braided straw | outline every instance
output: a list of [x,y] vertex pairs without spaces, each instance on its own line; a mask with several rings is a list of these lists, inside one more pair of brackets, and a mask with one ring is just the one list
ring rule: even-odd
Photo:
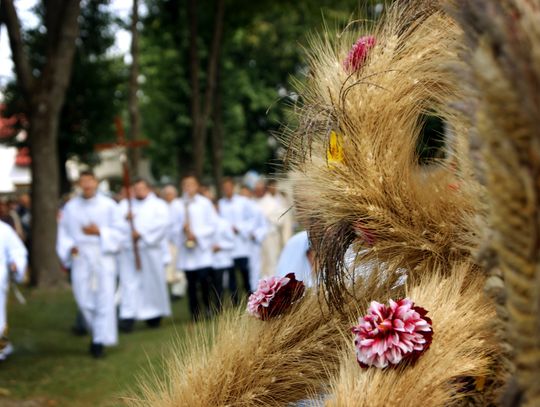
[[480,149],[485,165],[485,180],[490,200],[490,226],[492,230],[491,246],[497,255],[507,292],[506,305],[510,322],[507,331],[515,351],[514,362],[520,395],[507,401],[508,405],[517,405],[521,396],[523,405],[540,406],[540,175],[540,0],[477,0],[473,1],[459,0],[456,4],[456,14],[463,27],[472,50],[468,58],[472,69],[472,80],[470,84],[479,101],[473,117],[478,133]]

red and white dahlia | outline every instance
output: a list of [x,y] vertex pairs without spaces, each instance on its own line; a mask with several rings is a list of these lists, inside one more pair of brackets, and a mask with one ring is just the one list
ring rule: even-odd
[[295,302],[302,297],[305,290],[304,282],[296,280],[294,273],[290,273],[283,277],[279,277],[273,276],[267,279],[260,279],[257,290],[249,297],[247,309],[248,313],[260,319],[265,320],[280,315],[286,310]]
[[422,353],[428,349],[431,343],[433,334],[431,319],[426,316],[427,312],[424,308],[416,306],[408,297],[397,301],[390,300],[388,306],[375,301],[371,302],[367,315],[359,319],[359,325],[352,328],[355,339],[356,355],[358,363],[365,368],[371,366],[383,368],[405,362],[414,363]]
[[367,57],[369,50],[375,46],[376,41],[374,36],[361,36],[357,41],[352,47],[348,54],[348,55],[343,64],[345,70],[349,73],[353,73],[358,70],[362,67]]

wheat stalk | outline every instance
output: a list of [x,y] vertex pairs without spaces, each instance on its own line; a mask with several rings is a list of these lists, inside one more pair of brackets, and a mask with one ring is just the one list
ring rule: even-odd
[[496,253],[507,291],[507,307],[509,319],[508,335],[515,352],[514,360],[518,385],[523,394],[524,405],[540,405],[540,304],[540,219],[539,214],[540,184],[540,100],[540,2],[536,0],[506,0],[498,2],[480,0],[475,2],[457,1],[456,14],[464,29],[471,49],[468,57],[471,71],[469,85],[479,101],[471,117],[478,131],[479,147],[485,166],[485,181],[490,199],[489,224],[492,231],[490,245]]

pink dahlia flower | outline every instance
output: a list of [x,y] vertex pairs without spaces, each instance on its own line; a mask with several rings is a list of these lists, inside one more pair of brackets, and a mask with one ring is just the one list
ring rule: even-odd
[[260,280],[257,290],[249,297],[247,309],[248,313],[260,319],[265,320],[279,315],[285,311],[296,301],[302,297],[305,287],[303,282],[296,280],[294,273],[290,273],[283,277],[272,277]]
[[375,46],[376,40],[374,36],[361,36],[357,41],[352,47],[348,54],[348,55],[343,64],[344,68],[348,73],[352,73],[360,69],[363,65],[367,57],[369,50]]
[[403,361],[414,363],[420,355],[428,349],[431,343],[433,334],[431,318],[426,317],[427,311],[417,306],[410,299],[406,298],[397,301],[389,300],[389,307],[375,301],[371,302],[367,315],[359,319],[359,325],[352,328],[355,339],[356,354],[359,365],[365,368],[371,366],[382,368],[398,364]]

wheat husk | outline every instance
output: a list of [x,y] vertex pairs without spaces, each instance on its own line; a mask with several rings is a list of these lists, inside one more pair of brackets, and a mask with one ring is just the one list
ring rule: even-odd
[[[461,32],[452,19],[436,7],[417,8],[423,2],[412,2],[411,6],[399,4],[391,8],[383,21],[373,32],[377,42],[359,73],[350,75],[341,66],[352,44],[364,31],[350,29],[332,40],[327,36],[314,41],[310,58],[310,77],[302,92],[302,104],[297,109],[299,127],[292,132],[289,162],[295,184],[296,205],[299,218],[308,226],[320,266],[320,280],[328,294],[330,303],[339,307],[348,279],[339,273],[344,252],[354,243],[358,252],[364,244],[355,233],[353,226],[359,222],[373,234],[375,242],[362,256],[362,261],[375,260],[389,262],[395,267],[408,268],[412,278],[417,270],[428,270],[447,266],[457,259],[469,258],[476,251],[484,221],[482,188],[473,177],[472,166],[466,157],[468,129],[461,115],[453,106],[463,95],[456,66],[461,64],[459,53]],[[447,157],[427,166],[419,166],[416,148],[425,112],[438,116],[450,126],[454,135],[452,144],[447,147]],[[325,158],[329,135],[332,129],[343,136],[343,162],[329,164]],[[427,261],[432,267],[423,267]]]
[[[376,368],[361,369],[356,362],[352,343],[342,357],[339,374],[331,383],[332,392],[324,406],[331,407],[373,407],[394,406],[413,407],[421,405],[426,407],[463,405],[471,400],[476,400],[475,405],[487,405],[493,401],[493,388],[502,378],[500,359],[501,352],[492,334],[497,322],[494,306],[483,294],[484,275],[471,270],[468,265],[456,265],[451,274],[436,272],[426,274],[419,285],[407,289],[407,296],[420,306],[428,310],[428,316],[432,319],[434,335],[432,344],[413,366],[403,366],[381,370]],[[480,389],[478,383],[488,383]]]

